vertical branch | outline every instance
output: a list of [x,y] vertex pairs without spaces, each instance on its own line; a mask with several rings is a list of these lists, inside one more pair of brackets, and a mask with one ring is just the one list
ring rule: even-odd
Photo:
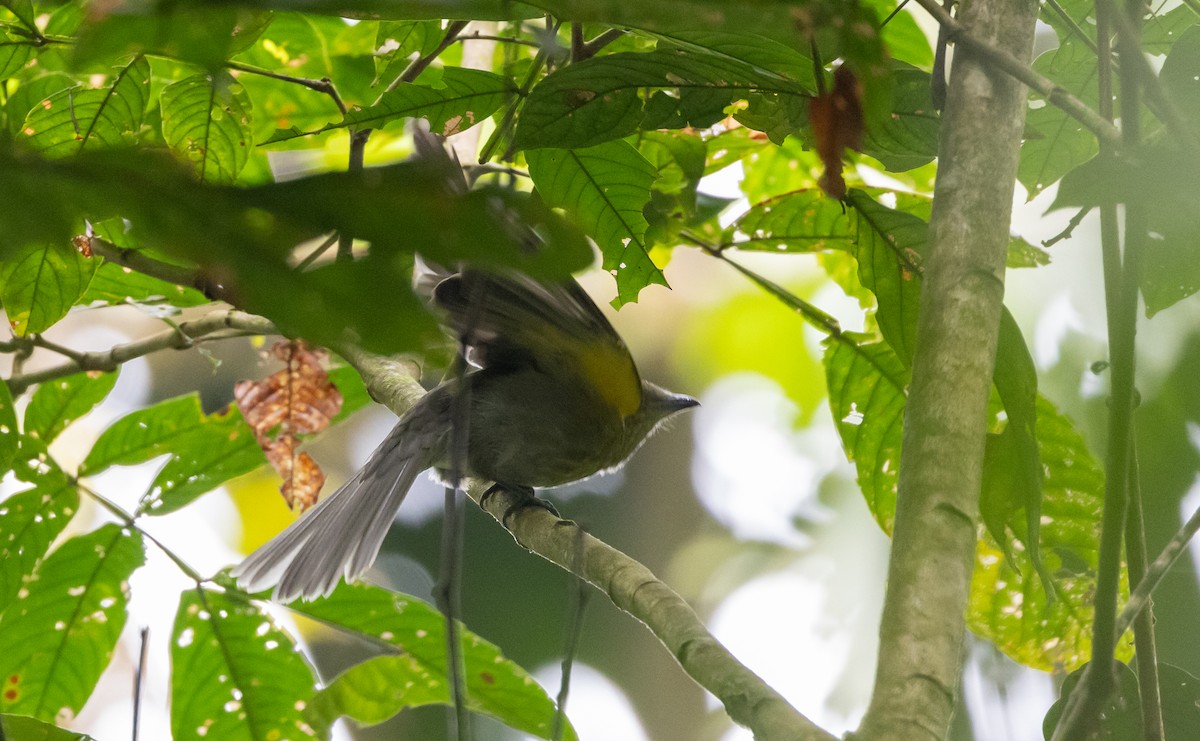
[[[1136,661],[1144,741],[1164,741],[1165,735],[1154,626],[1153,605],[1148,603],[1147,608],[1139,613],[1134,623]],[[1131,443],[1128,486],[1129,500],[1126,527],[1126,551],[1130,584],[1133,588],[1146,577],[1148,560],[1137,454],[1137,446],[1135,438]]]
[[[993,64],[995,56],[958,44],[950,81],[942,130],[910,392],[905,414],[897,507],[875,689],[860,735],[868,739],[941,740],[948,731],[960,677],[965,628],[964,615],[975,558],[987,410],[1002,306],[1004,269],[1015,177],[1026,106],[1026,88]],[[977,39],[1013,60],[1029,60],[1038,5],[1024,0],[976,0],[963,6],[957,22]]]

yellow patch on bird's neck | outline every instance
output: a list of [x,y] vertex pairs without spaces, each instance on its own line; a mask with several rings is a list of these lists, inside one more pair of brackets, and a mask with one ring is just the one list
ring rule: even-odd
[[602,398],[616,409],[622,419],[632,416],[640,407],[642,399],[641,383],[631,357],[625,348],[606,343],[595,343],[585,351],[578,354],[581,375]]

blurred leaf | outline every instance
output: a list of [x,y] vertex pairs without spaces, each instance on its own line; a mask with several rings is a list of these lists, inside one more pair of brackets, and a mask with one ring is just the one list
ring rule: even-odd
[[[918,25],[913,14],[903,9],[896,13],[882,30],[883,42],[889,53],[891,58],[914,66],[929,71],[934,61],[934,54],[928,38],[923,30]],[[894,11],[897,6],[896,0],[870,0],[866,3],[875,9],[881,21]]]
[[577,150],[541,149],[527,152],[529,172],[538,192],[549,206],[564,209],[594,238],[601,251],[603,268],[615,274],[618,290],[616,305],[636,301],[641,289],[651,284],[667,285],[662,270],[651,260],[645,235],[648,224],[642,212],[650,197],[650,189],[657,171],[632,145],[623,141],[613,141],[593,147]]
[[720,56],[755,66],[782,76],[797,83],[810,95],[815,94],[817,87],[815,82],[811,57],[797,51],[791,46],[757,34],[749,33],[734,33],[722,30],[652,31],[649,36],[660,40],[659,48],[672,47],[707,56]]
[[769,146],[765,137],[742,126],[719,134],[705,140],[708,155],[704,174],[708,175],[717,172],[758,152],[763,151]]
[[886,533],[891,534],[894,522],[903,417],[910,372],[886,343],[870,342],[863,336],[844,334],[826,341],[825,363],[830,407],[847,456],[855,465],[858,482],[872,514]]
[[73,484],[72,480],[62,470],[54,459],[49,456],[46,444],[38,439],[23,435],[19,438],[19,446],[12,470],[17,479],[46,490],[56,490]]
[[197,587],[182,594],[171,638],[172,685],[171,690],[171,726],[173,739],[315,739],[321,737],[304,721],[301,710],[311,701],[316,681],[315,674],[288,633],[281,629],[266,611],[237,595]]
[[[1097,741],[1123,741],[1127,739],[1143,738],[1140,710],[1140,694],[1136,675],[1130,667],[1117,661],[1114,666],[1116,677],[1115,692],[1104,705],[1099,718],[1097,732],[1089,737]],[[1065,709],[1066,701],[1079,685],[1086,667],[1081,667],[1071,672],[1064,681],[1060,690],[1060,696],[1047,712],[1043,722],[1043,732],[1046,740],[1051,739]]]
[[40,486],[13,495],[0,502],[0,615],[4,612],[17,596],[55,539],[63,530],[79,508],[79,493],[74,485],[64,482]]
[[[1156,146],[1129,155],[1099,156],[1076,168],[1063,178],[1051,209],[1102,205],[1108,203],[1140,202],[1145,210],[1147,229],[1142,260],[1141,285],[1147,316],[1152,316],[1200,290],[1200,262],[1197,258],[1196,245],[1200,243],[1200,170],[1190,156],[1167,146]],[[1174,73],[1164,64],[1163,77],[1166,83]]]
[[348,365],[330,369],[328,373],[330,380],[338,390],[342,397],[342,406],[337,415],[333,418],[332,423],[336,424],[342,422],[355,412],[373,403],[372,399],[356,369]]
[[68,540],[40,565],[20,595],[0,617],[0,676],[5,677],[5,691],[0,696],[0,708],[5,712],[26,714],[43,720],[67,723],[81,710],[109,662],[127,617],[130,575],[145,562],[141,536],[110,523],[86,535]]
[[90,736],[70,731],[28,716],[0,714],[0,735],[14,741],[96,741]]
[[1150,13],[1141,28],[1141,47],[1145,53],[1167,55],[1177,40],[1187,31],[1197,24],[1197,12],[1185,4],[1181,4],[1164,13],[1158,12]]
[[[680,230],[685,227],[696,226],[696,222],[709,216],[696,192],[704,173],[707,151],[705,143],[700,136],[683,132],[653,132],[640,134],[637,142],[638,150],[656,171],[651,188],[649,201],[642,210],[648,224],[644,240],[651,245],[674,245],[680,242]],[[716,204],[718,212],[725,206]]]
[[[1094,12],[1094,3],[1090,0],[1058,0],[1057,6],[1046,4],[1041,7],[1040,20],[1053,28],[1058,35],[1060,43],[1070,39],[1077,44],[1082,41],[1076,33],[1076,29],[1090,28],[1094,31],[1095,23],[1092,17]],[[1057,11],[1059,7],[1070,20],[1069,24]],[[1088,40],[1094,40],[1093,36],[1088,36]]]
[[4,253],[4,258],[0,263],[0,300],[14,333],[22,337],[42,332],[63,318],[86,290],[98,264],[97,260],[84,257],[70,242],[63,240],[40,245],[32,244]]
[[0,0],[0,5],[9,9],[25,27],[26,29],[33,30],[37,28],[34,16],[34,12],[32,0]]
[[411,117],[420,117],[428,120],[433,131],[443,136],[450,136],[465,130],[483,121],[498,109],[515,90],[507,79],[489,72],[458,68],[447,68],[443,72],[440,86],[436,88],[408,83],[382,95],[378,103],[367,107],[350,110],[341,122],[333,123],[315,131],[305,132],[293,130],[279,131],[261,144],[265,145],[343,128],[380,128],[391,121]]
[[[1023,543],[1028,541],[1027,531],[1018,519],[1009,523],[1021,540],[1012,542],[1008,558],[990,537],[981,538],[977,546],[977,569],[972,581],[967,623],[975,633],[994,642],[1001,651],[1020,663],[1046,672],[1062,666],[1070,670],[1080,666],[1090,656],[1092,611],[1098,556],[1098,528],[1103,501],[1103,474],[1072,422],[1041,396],[1037,401],[1037,444],[1045,475],[1039,522],[1041,551],[1048,572],[1053,576],[1057,598],[1051,602]],[[1118,657],[1124,660],[1132,656],[1132,639],[1128,633],[1119,645]]]
[[36,75],[22,80],[20,85],[10,93],[4,103],[5,116],[8,133],[15,139],[19,138],[19,134],[27,114],[41,101],[76,84],[75,80],[67,75],[56,72]]
[[1200,133],[1200,71],[1200,25],[1196,25],[1193,17],[1193,25],[1181,34],[1168,53],[1161,69],[1160,76],[1165,95],[1175,104],[1190,123],[1193,134]]
[[[0,231],[12,245],[44,238],[67,240],[81,228],[84,217],[95,222],[119,214],[130,222],[130,240],[170,251],[175,259],[197,260],[208,279],[223,286],[225,296],[240,308],[272,318],[286,334],[332,345],[353,331],[364,348],[380,353],[416,349],[441,337],[436,325],[409,288],[412,249],[443,265],[465,260],[484,267],[504,266],[542,278],[561,276],[589,265],[593,252],[579,230],[527,195],[497,188],[482,188],[463,196],[450,195],[444,186],[444,174],[424,163],[409,163],[357,173],[333,173],[248,189],[201,186],[161,159],[148,154],[101,152],[52,163],[30,156],[14,157],[0,149]],[[372,243],[365,259],[297,273],[290,258],[296,244],[337,230]],[[0,244],[1,265],[11,269],[11,248]],[[541,240],[530,242],[531,227]]]
[[[1035,93],[1030,93],[1030,102],[1025,124],[1026,136],[1020,150],[1017,179],[1026,189],[1030,200],[1074,168],[1095,156],[1098,146],[1095,135],[1060,108]],[[1067,39],[1056,49],[1041,54],[1033,63],[1033,68],[1094,108],[1098,103],[1096,56],[1088,47],[1073,39]]]
[[194,288],[174,284],[131,270],[112,262],[103,262],[96,270],[86,292],[77,302],[82,305],[100,303],[112,305],[131,303],[142,305],[163,304],[180,308],[204,305],[210,300]]
[[18,449],[19,433],[14,402],[7,383],[0,382],[0,472],[6,472],[11,468]]
[[114,75],[109,86],[102,89],[83,89],[67,88],[45,99],[27,115],[21,130],[29,144],[49,157],[72,155],[86,148],[118,147],[135,142],[148,101],[151,69],[146,58],[139,55]]
[[226,72],[194,75],[171,85],[162,91],[161,102],[163,135],[168,145],[185,161],[191,163],[200,179],[211,182],[233,182],[246,163],[253,136],[250,121],[251,103],[242,86]]
[[271,13],[231,8],[215,3],[182,3],[153,0],[149,3],[132,0],[116,0],[100,9],[94,8],[86,23],[81,25],[72,61],[76,69],[112,64],[117,60],[142,53],[185,61],[210,70],[217,70],[230,57],[252,45],[271,20]]
[[87,414],[109,394],[117,380],[117,373],[83,372],[39,384],[25,412],[24,419],[24,433],[49,445],[71,422]]
[[13,76],[22,69],[34,57],[35,49],[33,45],[21,37],[6,33],[0,35],[0,82],[4,81]]
[[[360,633],[405,652],[397,660],[368,664],[368,668],[354,670],[339,687],[340,678],[333,683],[333,691],[314,701],[314,723],[326,729],[336,718],[335,713],[354,712],[370,722],[378,722],[388,710],[393,714],[410,704],[392,688],[382,688],[378,682],[402,672],[442,683],[443,702],[447,702],[445,617],[426,602],[375,587],[359,584],[341,584],[330,597],[308,602],[292,602],[289,608],[334,626]],[[555,710],[554,703],[521,667],[504,658],[497,647],[463,628],[462,633],[466,688],[471,709],[493,716],[513,728],[544,738],[550,738]],[[562,738],[577,738],[568,723]]]
[[[808,93],[800,83],[732,57],[699,51],[691,47],[638,53],[622,52],[571,64],[546,77],[531,92],[524,105],[516,131],[515,146],[524,150],[545,147],[583,148],[626,136],[642,128],[705,128],[725,117],[725,108],[740,96],[755,92],[766,94],[802,96]],[[643,99],[643,90],[656,90]]]
[[1049,253],[1044,249],[1031,243],[1019,236],[1012,236],[1009,241],[1006,264],[1007,268],[1018,268],[1039,267],[1049,264],[1051,260]]

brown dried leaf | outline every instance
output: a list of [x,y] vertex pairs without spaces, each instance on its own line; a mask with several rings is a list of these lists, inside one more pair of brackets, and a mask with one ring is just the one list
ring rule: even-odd
[[814,98],[810,103],[810,121],[818,154],[825,166],[825,172],[818,183],[827,195],[842,200],[846,194],[846,184],[842,174],[842,152],[847,148],[861,151],[864,128],[864,117],[862,105],[863,88],[854,75],[846,66],[842,65],[834,73],[834,85],[832,89]]
[[281,491],[289,506],[303,510],[315,503],[325,476],[317,465],[307,454],[296,452],[300,442],[298,435],[317,433],[325,429],[340,410],[342,403],[342,396],[330,381],[322,366],[326,356],[325,351],[311,349],[301,341],[277,343],[270,352],[286,364],[285,368],[260,381],[243,381],[236,384],[234,390],[235,401],[271,464],[284,480]]

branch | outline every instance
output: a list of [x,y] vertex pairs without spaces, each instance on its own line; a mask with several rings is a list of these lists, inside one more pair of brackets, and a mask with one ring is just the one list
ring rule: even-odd
[[148,256],[144,251],[119,247],[95,235],[82,238],[87,240],[87,245],[93,255],[97,255],[109,261],[138,272],[175,284],[194,288],[210,299],[220,300],[224,299],[223,286],[211,283],[202,272],[190,267],[181,266],[161,261]]
[[916,0],[947,32],[949,40],[964,49],[968,49],[991,66],[1004,72],[1045,97],[1051,103],[1059,107],[1094,133],[1102,141],[1115,143],[1120,141],[1120,132],[1115,126],[1081,100],[1049,78],[1038,73],[1027,64],[1020,61],[1010,53],[991,44],[970,33],[965,26],[955,19],[935,0]]
[[297,77],[279,73],[237,62],[227,61],[225,64],[229,69],[270,78],[302,86],[329,96],[344,117],[347,113],[347,109],[331,79],[327,77],[316,79]]
[[[881,627],[878,667],[873,697],[859,734],[864,740],[940,741],[948,733],[963,661],[966,609],[974,566],[988,402],[1000,323],[1012,200],[1028,93],[1021,82],[1032,71],[1014,55],[1030,55],[1038,5],[1024,0],[978,0],[962,5],[960,26],[934,0],[917,0],[947,27],[959,50],[951,74],[938,156],[939,165],[921,292],[917,339],[905,416],[894,531]],[[1099,131],[1116,131],[1090,111]],[[966,33],[965,28],[978,29],[986,41]]]
[[1152,593],[1157,588],[1168,571],[1184,552],[1188,544],[1200,529],[1200,509],[1198,509],[1179,530],[1148,568],[1143,578],[1137,585],[1117,620],[1116,628],[1120,635],[1127,631],[1134,620],[1148,605]]
[[[581,530],[578,526],[537,507],[518,507],[506,517],[507,511],[525,500],[505,490],[495,490],[481,506],[512,533],[518,544],[587,581],[607,595],[613,603],[645,624],[660,639],[688,675],[720,700],[733,720],[754,730],[756,739],[798,741],[831,741],[835,738],[798,713],[784,698],[740,662],[707,631],[703,622],[686,601],[653,575],[645,566]],[[373,397],[400,416],[425,393],[404,364],[348,346],[336,349],[359,371]],[[477,504],[491,483],[468,478],[467,493]]]
[[[213,312],[198,319],[181,322],[173,329],[125,344],[115,346],[107,351],[79,352],[62,364],[22,374],[16,374],[6,381],[14,397],[36,384],[86,371],[111,372],[127,361],[166,349],[186,349],[198,342],[249,334],[254,335],[274,334],[279,333],[272,323],[261,317],[235,310]],[[224,330],[233,330],[232,335]]]

